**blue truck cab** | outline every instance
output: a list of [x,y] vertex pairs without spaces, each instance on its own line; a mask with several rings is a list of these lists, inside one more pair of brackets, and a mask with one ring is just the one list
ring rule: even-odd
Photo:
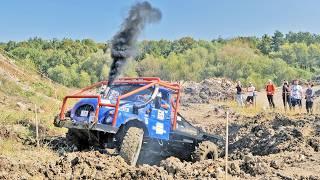
[[[149,137],[154,138],[168,140],[171,127],[172,110],[170,105],[171,91],[162,87],[151,87],[147,89],[121,100],[115,126],[115,128],[120,128],[120,126],[125,124],[129,121],[133,120],[137,120],[145,124]],[[71,110],[70,117],[74,124],[79,123],[92,123],[94,119],[96,108],[98,105],[98,99],[92,98],[84,98],[77,102]],[[116,103],[118,96],[126,92],[131,91],[143,86],[143,85],[117,85],[110,87],[106,95],[101,97],[101,102],[108,104]],[[98,119],[97,124],[104,125],[111,125],[114,117],[115,109],[116,108],[104,106],[99,109]],[[152,99],[151,99],[153,96],[156,96]]]

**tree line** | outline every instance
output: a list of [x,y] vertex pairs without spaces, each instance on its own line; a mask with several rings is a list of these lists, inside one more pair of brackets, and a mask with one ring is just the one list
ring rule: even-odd
[[[320,36],[306,32],[300,32],[296,33],[290,32],[286,34],[277,31],[272,35],[264,35],[261,37],[238,37],[230,39],[224,39],[220,38],[209,41],[205,40],[196,40],[190,37],[184,37],[180,39],[172,41],[166,40],[148,40],[142,41],[137,44],[137,56],[133,59],[129,59],[128,63],[123,71],[123,76],[157,76],[163,79],[172,81],[185,80],[201,81],[206,78],[213,77],[225,77],[235,80],[239,80],[245,83],[252,82],[259,88],[263,87],[266,81],[270,79],[279,84],[284,79],[291,79],[296,78],[309,79],[314,75],[319,73],[320,67]],[[55,81],[67,86],[74,87],[83,87],[95,82],[107,79],[111,62],[109,43],[98,43],[89,39],[77,40],[67,39],[57,40],[59,39],[46,40],[36,37],[28,40],[19,42],[11,41],[4,43],[0,43],[0,48],[16,57],[17,60],[35,68],[39,71]]]

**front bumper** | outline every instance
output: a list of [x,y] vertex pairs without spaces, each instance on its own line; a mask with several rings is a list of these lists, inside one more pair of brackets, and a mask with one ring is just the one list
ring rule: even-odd
[[96,124],[85,122],[74,122],[69,118],[68,118],[61,120],[58,115],[54,120],[54,125],[57,127],[64,127],[70,129],[79,129],[84,130],[82,129],[88,130],[92,130],[99,131],[107,133],[111,133],[113,134],[117,133],[118,129],[118,128],[111,126],[113,125],[99,124],[96,123]]

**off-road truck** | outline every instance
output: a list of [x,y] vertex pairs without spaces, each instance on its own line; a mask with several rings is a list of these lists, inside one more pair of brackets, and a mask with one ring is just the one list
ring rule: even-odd
[[[208,159],[214,159],[218,158],[218,144],[223,143],[222,138],[216,135],[211,135],[192,125],[183,118],[178,112],[180,99],[181,89],[180,84],[163,81],[158,78],[121,78],[114,82],[112,86],[108,87],[106,81],[100,82],[85,88],[71,95],[64,97],[60,114],[56,117],[54,122],[55,126],[68,128],[67,139],[71,141],[75,146],[79,150],[89,146],[96,146],[104,148],[116,148],[120,154],[129,165],[136,165],[142,148],[150,145],[160,153],[167,156],[176,156],[183,159],[196,161]],[[69,100],[75,102],[72,108],[67,110]]]

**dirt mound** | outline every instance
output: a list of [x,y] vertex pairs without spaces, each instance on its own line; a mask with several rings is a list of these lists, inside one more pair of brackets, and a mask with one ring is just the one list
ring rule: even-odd
[[54,162],[44,165],[40,165],[39,163],[29,164],[25,162],[15,162],[4,157],[0,157],[0,179],[28,179],[35,177],[46,179],[57,179],[57,177],[64,179],[173,179],[209,179],[223,177],[222,168],[219,164],[222,163],[209,160],[195,163],[187,162],[182,162],[178,159],[173,157],[163,160],[159,166],[142,165],[135,167],[130,166],[119,156],[112,156],[107,154],[103,154],[97,151],[89,151],[87,152],[79,152],[67,153]]
[[192,82],[187,82],[183,84],[183,93],[181,101],[182,105],[186,105],[189,103],[209,103],[210,100],[222,100],[233,99],[235,83],[229,80],[221,78],[211,78],[201,81],[200,83]]
[[76,152],[67,154],[62,157],[57,161],[41,168],[40,171],[46,178],[53,179],[60,177],[64,179],[169,179],[168,173],[162,168],[145,165],[138,168],[127,165],[123,159],[119,156],[112,156],[95,151],[93,152]]
[[[23,163],[14,161],[5,157],[1,157],[0,155],[0,179],[29,179],[38,174],[36,166],[36,163],[25,164]],[[31,167],[36,167],[34,168],[29,168]]]
[[12,138],[16,139],[17,137],[17,136],[10,126],[1,125],[0,128],[0,140],[3,139],[7,139]]
[[209,179],[221,177],[223,176],[221,164],[223,162],[209,160],[195,163],[187,162],[181,162],[178,158],[171,157],[165,160],[161,161],[160,166],[154,166],[144,165],[136,167],[131,167],[119,156],[111,156],[106,154],[102,154],[96,151],[90,152],[80,152],[68,153],[55,162],[46,166],[43,166],[39,171],[45,178],[54,179],[58,176],[64,179],[196,179]]
[[[319,134],[320,120],[319,116],[296,116],[292,118],[278,114],[260,114],[254,117],[241,117],[244,119],[237,119],[237,123],[233,122],[230,128],[230,151],[228,173],[232,178],[249,179],[265,178],[286,179],[319,179],[319,173],[320,156],[318,155],[320,144]],[[224,173],[225,166],[223,157],[215,161],[209,160],[198,162],[190,162],[182,161],[175,157],[170,157],[161,161],[158,166],[142,165],[135,167],[130,166],[119,156],[100,151],[89,150],[85,152],[71,152],[68,148],[65,138],[52,138],[45,141],[49,144],[47,145],[62,155],[48,164],[36,162],[32,164],[29,162],[20,162],[0,156],[0,179],[27,179],[33,177],[38,177],[41,179],[55,179],[58,177],[62,179],[216,179],[224,178],[225,172]],[[64,149],[63,153],[58,152],[62,149]]]
[[230,145],[230,149],[233,155],[233,159],[238,159],[240,155],[251,153],[254,155],[265,155],[274,154],[286,151],[291,152],[291,151],[298,152],[305,152],[312,151],[312,148],[317,149],[319,142],[314,138],[317,133],[318,129],[318,124],[320,123],[320,119],[316,116],[297,117],[296,119],[291,119],[282,115],[278,114],[271,120],[266,120],[258,119],[262,116],[257,116],[254,118],[241,125],[236,131],[231,133],[231,138],[234,142]]
[[221,178],[224,176],[223,169],[222,165],[220,165],[224,163],[221,161],[217,161],[207,160],[199,162],[194,163],[188,162],[181,162],[178,158],[172,157],[168,158],[168,159],[161,161],[160,166],[164,168],[174,179],[206,179]]
[[[310,116],[302,115],[291,117],[284,116],[280,114],[270,113],[268,114],[262,113],[252,117],[242,117],[231,124],[230,130],[229,163],[228,174],[235,178],[247,179],[254,178],[271,178],[269,177],[288,179],[319,179],[318,167],[313,167],[313,164],[320,163],[320,159],[317,155],[320,147],[319,131],[320,125],[320,117],[315,115]],[[221,158],[215,161],[209,160],[194,163],[190,162],[182,161],[175,157],[170,157],[161,161],[159,166],[141,165],[137,167],[132,167],[126,164],[124,160],[119,156],[107,154],[103,154],[97,151],[91,151],[87,152],[81,152],[65,153],[60,159],[53,163],[42,167],[39,171],[45,178],[53,179],[58,176],[69,179],[75,178],[96,179],[189,179],[219,179],[224,177],[224,160]],[[297,167],[309,167],[304,171],[295,171]],[[217,125],[216,129],[224,128]]]

